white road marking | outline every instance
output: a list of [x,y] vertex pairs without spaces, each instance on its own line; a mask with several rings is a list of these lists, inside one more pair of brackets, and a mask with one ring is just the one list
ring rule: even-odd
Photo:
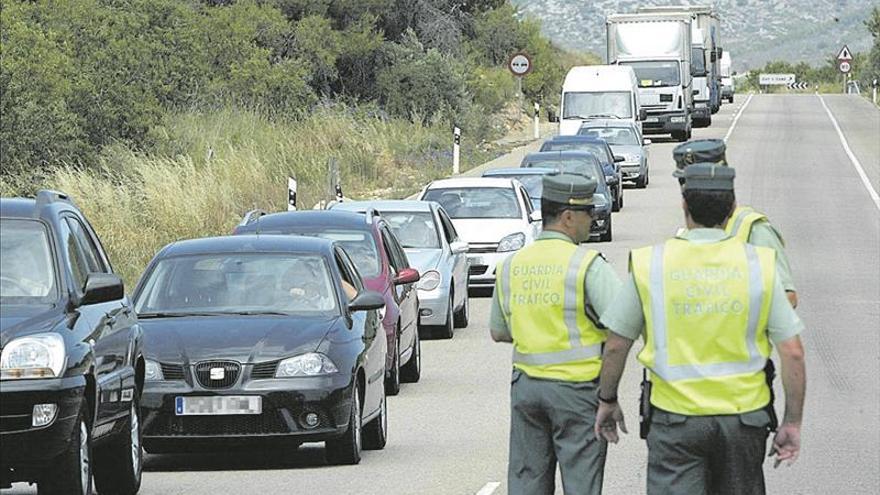
[[475,495],[492,495],[495,491],[501,484],[500,482],[487,482]]
[[735,128],[738,121],[740,117],[745,110],[755,93],[750,93],[749,96],[743,105],[739,109],[732,121],[731,125],[726,134],[724,138],[725,143],[727,142],[730,136]]
[[861,164],[852,151],[838,123],[827,105],[821,95],[816,94],[829,117],[838,135],[844,150],[852,163],[869,194],[877,209],[880,210],[880,196],[870,182]]

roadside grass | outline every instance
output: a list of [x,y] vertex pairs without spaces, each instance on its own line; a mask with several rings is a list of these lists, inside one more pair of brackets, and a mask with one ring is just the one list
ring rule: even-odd
[[[4,196],[29,195],[41,187],[66,191],[89,218],[109,253],[115,268],[130,290],[153,255],[165,245],[176,240],[229,234],[245,212],[255,208],[277,211],[287,208],[287,176],[294,176],[298,182],[298,208],[309,209],[322,199],[329,199],[328,163],[334,159],[339,166],[345,197],[361,199],[406,197],[430,180],[449,175],[452,168],[452,132],[446,124],[423,125],[406,120],[385,118],[371,109],[347,108],[321,108],[298,121],[282,123],[270,121],[253,112],[229,109],[207,113],[183,113],[170,117],[163,127],[153,129],[151,152],[137,152],[119,144],[104,149],[98,163],[92,167],[60,166],[40,176],[0,177],[0,191]],[[497,146],[477,144],[462,140],[462,170],[478,165],[503,152]]]

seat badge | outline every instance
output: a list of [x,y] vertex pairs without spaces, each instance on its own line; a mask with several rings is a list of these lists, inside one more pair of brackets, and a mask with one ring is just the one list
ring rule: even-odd
[[210,371],[210,379],[213,380],[223,380],[225,377],[225,369],[220,367],[215,367],[217,368],[211,368]]

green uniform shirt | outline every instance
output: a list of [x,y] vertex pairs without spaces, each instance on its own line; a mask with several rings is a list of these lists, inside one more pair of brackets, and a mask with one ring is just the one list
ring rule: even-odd
[[[586,299],[585,303],[590,304],[597,315],[602,315],[612,302],[621,285],[619,278],[609,263],[599,255],[591,264],[587,271],[584,283],[585,287]],[[494,291],[490,318],[490,330],[494,339],[500,341],[511,341],[511,333],[503,313],[498,291]],[[550,239],[565,240],[569,242],[573,242],[571,238],[562,233],[551,231],[545,231],[536,239],[536,243]],[[497,270],[496,273],[501,274],[501,270]]]
[[785,291],[796,292],[792,279],[789,261],[786,255],[781,235],[768,221],[758,221],[753,224],[747,241],[752,245],[770,248],[776,251],[777,267],[777,276],[782,286]]
[[[631,273],[608,310],[602,313],[601,321],[608,329],[621,336],[635,341],[644,331],[645,319],[642,305],[633,275]],[[768,334],[771,341],[776,344],[798,335],[803,331],[804,325],[791,306],[786,296],[778,276],[774,281],[771,305],[768,321]],[[724,230],[718,229],[695,229],[681,232],[678,237],[697,243],[711,243],[720,241],[728,237]]]

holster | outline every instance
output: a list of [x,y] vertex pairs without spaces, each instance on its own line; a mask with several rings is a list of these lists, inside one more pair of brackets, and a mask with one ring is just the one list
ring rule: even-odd
[[773,382],[776,374],[775,370],[775,366],[772,360],[768,359],[764,368],[766,383],[769,389],[770,399],[765,409],[769,416],[771,422],[767,425],[770,432],[775,432],[778,426],[778,418],[774,407],[775,399],[775,395],[773,386]]
[[643,378],[641,383],[640,406],[640,438],[646,439],[649,433],[653,409],[650,402],[651,391],[652,383],[647,378],[647,374],[646,369],[643,369]]

